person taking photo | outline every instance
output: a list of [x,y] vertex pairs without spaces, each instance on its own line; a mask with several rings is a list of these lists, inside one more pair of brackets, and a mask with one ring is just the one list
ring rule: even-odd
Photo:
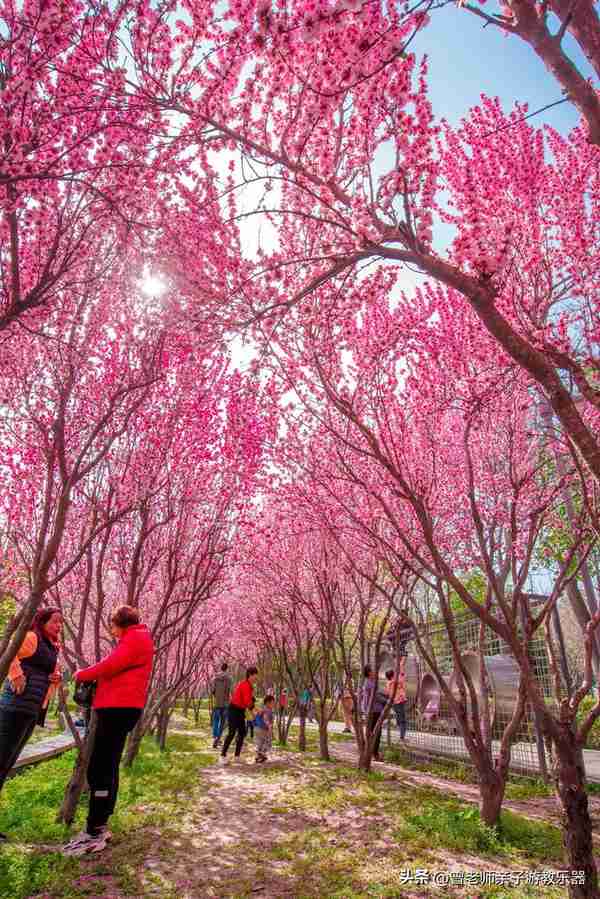
[[152,637],[147,627],[140,623],[139,610],[123,604],[113,611],[110,621],[110,631],[118,641],[115,649],[97,664],[74,672],[76,682],[97,682],[92,708],[97,716],[95,739],[87,771],[89,790],[89,806],[86,828],[64,847],[65,854],[76,855],[101,851],[112,836],[106,825],[116,806],[119,783],[119,767],[127,736],[140,719],[146,700],[152,672],[154,649]]

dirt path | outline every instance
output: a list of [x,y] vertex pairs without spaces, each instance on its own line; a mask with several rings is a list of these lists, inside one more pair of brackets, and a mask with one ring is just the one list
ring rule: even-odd
[[[409,804],[415,786],[433,786],[448,794],[449,788],[439,779],[407,772],[393,765],[378,764],[376,768],[386,779],[373,784],[340,774],[339,768],[321,762],[313,755],[304,756],[279,750],[267,765],[256,766],[250,746],[241,764],[200,769],[197,784],[189,784],[195,799],[169,834],[158,831],[146,845],[141,876],[142,895],[171,899],[310,899],[356,899],[364,897],[391,896],[413,899],[440,896],[439,890],[402,885],[403,871],[424,867],[432,871],[521,871],[531,865],[506,858],[492,862],[490,856],[435,849],[419,838],[413,845],[398,839],[394,811]],[[352,745],[336,744],[332,750],[336,760],[352,762]],[[444,895],[465,899],[481,895],[472,888],[448,888]],[[472,788],[452,783],[452,792],[469,801],[476,800]],[[556,896],[556,892],[541,890],[538,896]]]
[[[462,782],[404,768],[397,764],[373,763],[373,771],[384,771],[404,784],[419,787],[425,787],[437,790],[446,796],[450,795],[467,802],[479,805],[479,790],[476,784],[466,784]],[[560,828],[559,812],[555,798],[551,796],[542,796],[521,800],[505,800],[503,808],[535,820],[551,823]],[[330,749],[333,758],[344,762],[353,766],[357,765],[357,748],[355,743],[349,740],[344,742],[337,742],[331,745]],[[594,832],[593,837],[600,851],[600,797],[589,796],[588,799]],[[173,731],[184,733],[191,731]]]
[[[482,885],[486,872],[528,876],[550,870],[558,874],[563,867],[560,840],[553,830],[537,824],[550,818],[540,800],[507,803],[507,807],[536,821],[513,820],[501,838],[481,828],[469,809],[447,799],[477,803],[477,788],[390,764],[375,763],[375,778],[357,772],[354,743],[332,741],[333,763],[324,763],[312,752],[304,754],[276,749],[266,765],[255,765],[253,744],[248,744],[241,764],[219,767],[206,730],[183,730],[192,740],[180,751],[187,761],[173,764],[186,772],[182,778],[169,773],[162,793],[154,792],[129,807],[126,827],[115,829],[115,838],[103,854],[84,857],[63,890],[37,895],[36,899],[199,899],[440,899],[489,899],[509,894],[492,892],[464,878],[479,876]],[[539,887],[509,890],[511,899],[564,899],[565,889]],[[417,870],[453,876],[450,887],[409,879]],[[45,847],[28,847],[33,854]]]
[[168,856],[161,852],[146,858],[145,865],[148,873],[144,878],[148,894],[153,892],[163,898],[171,895],[171,890],[180,899],[202,896],[211,899],[218,897],[251,895],[281,899],[297,899],[297,888],[278,870],[286,865],[266,857],[266,852],[285,838],[301,833],[321,822],[321,817],[307,812],[282,813],[278,805],[285,791],[294,789],[304,779],[292,753],[279,753],[277,760],[260,767],[252,763],[252,755],[246,752],[241,763],[201,770],[201,790],[192,810],[181,823],[178,837],[169,847]]

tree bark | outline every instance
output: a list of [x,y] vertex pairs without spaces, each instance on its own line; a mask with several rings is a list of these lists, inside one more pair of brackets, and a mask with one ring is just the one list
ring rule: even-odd
[[320,758],[324,761],[330,761],[329,749],[328,746],[328,740],[327,721],[319,720],[319,738]]
[[287,743],[287,731],[285,725],[285,719],[284,714],[280,709],[277,715],[277,723],[278,741],[280,745],[285,746]]
[[561,731],[560,737],[553,740],[554,760],[554,768],[553,773],[560,812],[563,835],[563,843],[569,868],[573,872],[584,872],[584,884],[571,884],[569,888],[569,899],[600,899],[597,870],[595,865],[591,822],[589,810],[582,753],[570,723],[559,725]]
[[372,755],[372,748],[369,739],[365,739],[363,746],[359,754],[358,768],[362,771],[369,773],[371,771]]
[[501,810],[505,792],[505,778],[503,778],[495,771],[487,769],[478,771],[480,797],[479,808],[481,821],[488,826],[495,827],[499,824]]
[[166,748],[168,729],[171,716],[169,710],[165,710],[161,715],[159,720],[158,737],[158,743],[161,752],[164,752]]
[[298,748],[300,752],[306,752],[306,714],[300,714],[299,725]]
[[144,716],[142,716],[130,734],[128,740],[124,763],[127,768],[131,767],[138,754],[143,736],[145,732],[146,726]]
[[57,823],[63,823],[68,826],[73,823],[81,795],[87,785],[86,775],[95,737],[97,721],[96,713],[92,712],[88,731],[82,746],[77,755],[72,775],[66,787],[64,797],[56,819]]

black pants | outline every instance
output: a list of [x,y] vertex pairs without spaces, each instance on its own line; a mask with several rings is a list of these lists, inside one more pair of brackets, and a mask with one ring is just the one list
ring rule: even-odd
[[400,739],[404,741],[407,727],[406,716],[406,702],[393,704],[393,709],[395,714],[398,728],[400,732]]
[[[380,712],[370,712],[368,723],[368,733],[369,737],[374,732],[380,717]],[[382,730],[382,726],[378,731],[375,740],[373,750],[373,755],[378,756],[379,754]]]
[[239,758],[243,746],[246,730],[245,711],[237,706],[230,705],[228,711],[228,723],[229,727],[227,736],[223,744],[222,755],[226,756],[227,752],[232,741],[236,736],[235,756]]
[[37,722],[37,715],[27,712],[8,709],[0,706],[0,790],[4,784],[5,780],[31,735]]
[[96,710],[97,720],[96,734],[87,772],[87,778],[90,790],[90,797],[87,824],[87,832],[93,834],[106,824],[114,810],[117,798],[119,783],[119,767],[128,733],[135,727],[141,715],[141,709],[131,708],[105,708]]

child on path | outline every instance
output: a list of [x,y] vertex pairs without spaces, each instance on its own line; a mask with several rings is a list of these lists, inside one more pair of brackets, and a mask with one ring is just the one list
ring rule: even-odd
[[274,696],[269,694],[265,696],[262,707],[253,721],[257,731],[256,740],[256,763],[262,763],[267,761],[267,755],[271,748],[272,744],[273,720],[274,715],[273,710],[275,701]]

